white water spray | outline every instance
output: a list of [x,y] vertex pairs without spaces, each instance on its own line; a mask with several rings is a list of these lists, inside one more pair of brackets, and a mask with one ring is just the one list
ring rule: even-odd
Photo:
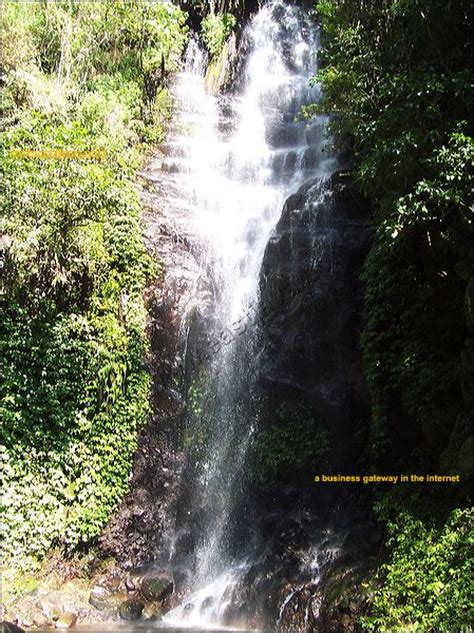
[[[212,320],[214,333],[228,333],[225,343],[218,347],[209,369],[214,391],[212,411],[214,422],[192,495],[194,505],[203,517],[194,554],[194,566],[188,590],[189,598],[164,618],[166,624],[209,627],[222,624],[227,607],[231,604],[233,588],[247,568],[248,552],[243,552],[239,560],[229,554],[228,532],[253,427],[252,420],[247,419],[235,383],[246,390],[246,368],[239,359],[238,332],[249,323],[258,300],[259,273],[266,245],[279,218],[285,199],[308,178],[327,178],[335,165],[325,152],[324,122],[321,118],[309,124],[296,120],[302,105],[317,101],[319,88],[309,86],[309,80],[316,70],[319,45],[316,29],[307,12],[278,1],[266,4],[249,24],[244,35],[246,62],[241,91],[237,96],[216,97],[206,93],[204,77],[206,57],[194,40],[189,46],[186,65],[174,88],[179,114],[162,168],[166,174],[166,192],[162,200],[169,214],[176,210],[177,233],[183,221],[191,225],[202,269],[213,281]],[[197,278],[195,304],[199,304],[199,282]],[[191,300],[189,311],[195,306]]]

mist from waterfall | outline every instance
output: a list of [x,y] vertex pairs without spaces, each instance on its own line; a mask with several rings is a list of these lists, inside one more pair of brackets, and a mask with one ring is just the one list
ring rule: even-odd
[[245,466],[258,409],[252,402],[255,362],[258,351],[258,332],[255,325],[260,270],[265,248],[279,217],[285,200],[308,178],[326,179],[335,166],[326,149],[325,120],[321,117],[309,123],[300,119],[301,106],[318,100],[319,87],[308,84],[317,67],[318,31],[309,11],[279,1],[266,4],[245,28],[241,50],[246,59],[239,89],[232,95],[214,96],[205,91],[206,56],[194,39],[188,47],[185,67],[173,87],[178,113],[162,170],[166,175],[169,191],[162,204],[185,211],[186,220],[191,226],[198,260],[205,277],[211,280],[210,296],[204,306],[201,280],[197,278],[195,296],[188,306],[189,318],[197,312],[205,325],[210,352],[206,366],[190,378],[190,392],[196,400],[187,424],[187,439],[193,449],[186,516],[177,518],[169,554],[171,567],[179,553],[176,544],[179,534],[187,530],[193,534],[189,579],[186,584],[187,600],[164,617],[165,623],[192,626],[220,625],[232,598],[232,588],[258,549],[258,534],[236,545],[235,533],[236,511],[245,512]]

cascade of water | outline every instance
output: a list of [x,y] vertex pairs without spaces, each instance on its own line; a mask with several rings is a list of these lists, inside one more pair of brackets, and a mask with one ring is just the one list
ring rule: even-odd
[[[216,97],[206,93],[204,85],[205,56],[194,40],[189,46],[184,70],[178,78],[174,91],[179,113],[162,168],[168,177],[163,203],[172,212],[179,209],[191,225],[201,267],[213,281],[212,312],[207,322],[209,340],[219,340],[206,367],[206,383],[198,411],[189,422],[189,434],[195,444],[199,443],[199,457],[194,460],[193,479],[190,484],[188,517],[193,534],[192,573],[187,589],[190,596],[187,602],[166,615],[165,622],[195,626],[219,623],[232,596],[232,587],[253,554],[252,543],[236,552],[232,542],[231,525],[243,493],[242,478],[247,450],[253,431],[253,415],[251,406],[252,366],[256,339],[252,328],[254,307],[257,303],[259,274],[265,247],[281,212],[285,199],[310,177],[326,178],[335,166],[325,150],[324,121],[322,117],[310,124],[297,119],[301,106],[318,99],[318,86],[310,87],[308,81],[315,71],[319,46],[317,29],[309,13],[278,0],[264,5],[245,30],[246,62],[241,91],[235,96]],[[200,296],[196,291],[195,304],[199,304]]]

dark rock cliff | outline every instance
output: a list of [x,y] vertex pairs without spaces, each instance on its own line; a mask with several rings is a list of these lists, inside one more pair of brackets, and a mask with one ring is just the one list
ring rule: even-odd
[[331,466],[354,467],[353,434],[368,415],[368,397],[363,377],[359,344],[362,310],[361,269],[369,247],[372,232],[367,205],[348,176],[339,171],[325,183],[310,181],[286,201],[280,220],[266,249],[261,274],[261,318],[263,334],[263,350],[260,363],[262,388],[274,401],[290,398],[302,398],[326,423],[333,441]]
[[[130,490],[109,522],[100,539],[102,555],[113,556],[124,570],[155,564],[159,555],[169,547],[170,522],[174,513],[170,509],[180,496],[185,456],[178,448],[183,417],[186,413],[185,390],[186,375],[185,358],[188,351],[200,343],[201,335],[199,324],[206,321],[210,282],[206,277],[193,249],[199,240],[191,231],[186,211],[172,202],[175,189],[174,175],[160,172],[163,156],[159,151],[141,174],[143,179],[141,195],[144,212],[145,242],[149,251],[163,266],[163,274],[146,290],[145,297],[149,314],[147,327],[150,340],[150,348],[147,365],[153,380],[152,406],[153,414],[139,436],[130,483]],[[193,302],[199,296],[199,309]]]
[[[369,400],[363,377],[359,340],[362,317],[361,269],[371,242],[372,230],[368,205],[349,176],[339,171],[323,184],[318,180],[309,181],[286,201],[280,220],[266,248],[260,279],[260,304],[262,348],[259,361],[261,397],[266,404],[261,415],[260,432],[273,423],[275,410],[288,401],[305,403],[315,415],[315,424],[322,420],[329,432],[328,450],[321,465],[326,473],[356,473],[362,470],[364,438],[368,429]],[[373,523],[369,500],[361,486],[333,485],[318,487],[312,481],[313,473],[309,464],[305,472],[286,475],[283,482],[270,484],[257,495],[258,516],[253,527],[266,540],[265,555],[245,580],[249,614],[278,614],[277,630],[282,632],[356,630],[356,616],[364,610],[367,598],[360,586],[374,568],[381,537]],[[306,567],[303,561],[312,547],[318,552],[316,561]]]

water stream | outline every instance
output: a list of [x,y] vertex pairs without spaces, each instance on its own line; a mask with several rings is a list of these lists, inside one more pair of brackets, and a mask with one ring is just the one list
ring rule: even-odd
[[[173,86],[178,111],[158,178],[164,183],[161,205],[165,212],[173,216],[178,234],[185,230],[192,235],[192,247],[202,273],[195,276],[195,287],[186,306],[188,317],[183,319],[185,331],[198,314],[208,355],[206,365],[187,377],[194,411],[187,421],[185,442],[190,446],[186,507],[176,518],[170,531],[168,558],[171,567],[186,566],[189,572],[184,583],[183,602],[163,618],[167,625],[204,627],[221,626],[233,598],[233,587],[258,554],[259,536],[249,531],[239,540],[236,523],[245,523],[245,468],[259,406],[251,400],[258,344],[257,312],[259,275],[265,248],[280,215],[285,200],[308,178],[326,179],[335,166],[325,149],[325,120],[321,117],[310,124],[298,119],[302,105],[317,101],[320,87],[308,84],[316,69],[319,46],[317,27],[309,11],[278,1],[266,4],[245,28],[241,48],[245,63],[235,95],[211,96],[205,89],[206,56],[195,40],[189,45],[185,67]],[[187,549],[179,544],[179,535],[190,532]]]

